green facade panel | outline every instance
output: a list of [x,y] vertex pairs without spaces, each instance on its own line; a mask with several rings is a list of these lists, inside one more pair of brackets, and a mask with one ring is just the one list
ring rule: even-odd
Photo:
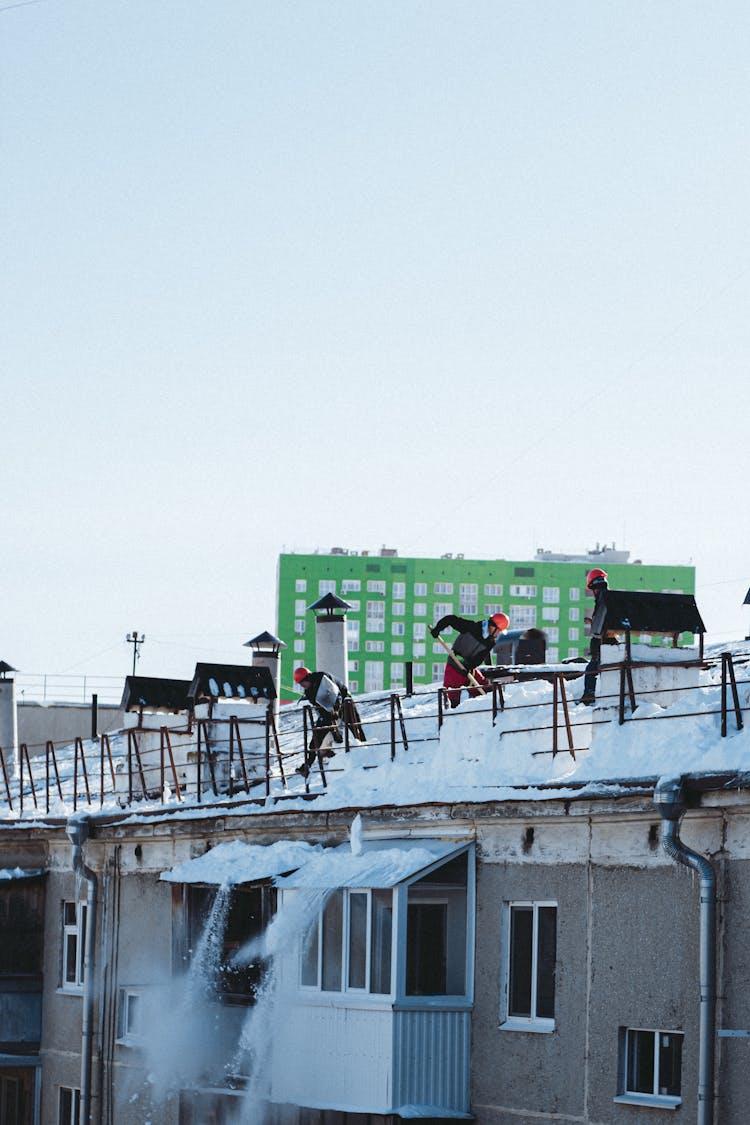
[[349,635],[349,681],[353,692],[403,687],[406,661],[412,661],[415,686],[441,680],[446,653],[426,630],[445,612],[473,618],[480,618],[502,609],[510,617],[511,629],[540,628],[547,634],[547,652],[550,663],[585,656],[589,646],[583,621],[594,600],[584,592],[586,575],[591,566],[602,565],[608,574],[610,586],[615,589],[695,593],[695,567],[618,563],[493,560],[478,560],[459,557],[406,558],[391,554],[317,553],[279,555],[277,603],[277,634],[288,646],[282,657],[282,699],[297,698],[291,674],[298,664],[316,667],[314,614],[307,608],[329,590],[353,605],[347,616]]

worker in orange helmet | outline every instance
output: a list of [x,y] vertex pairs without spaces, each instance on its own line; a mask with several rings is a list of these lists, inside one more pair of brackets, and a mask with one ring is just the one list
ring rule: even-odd
[[596,599],[592,614],[585,617],[585,623],[591,627],[590,648],[590,658],[585,670],[583,693],[579,702],[589,707],[595,702],[596,681],[599,670],[603,623],[605,618],[604,608],[608,586],[608,575],[603,569],[595,568],[588,572],[586,580],[586,591]]
[[486,683],[486,679],[478,669],[478,665],[489,662],[492,650],[502,634],[507,631],[510,623],[506,613],[498,612],[484,620],[476,621],[450,614],[443,617],[429,630],[436,639],[444,629],[453,628],[460,634],[452,645],[452,650],[445,667],[443,684],[451,707],[459,706],[462,689],[469,688],[468,696],[476,696],[478,692],[477,685],[471,685],[469,674],[480,687]]

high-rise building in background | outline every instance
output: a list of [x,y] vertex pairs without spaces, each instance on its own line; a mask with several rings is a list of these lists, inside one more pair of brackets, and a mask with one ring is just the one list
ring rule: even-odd
[[277,632],[287,645],[281,668],[282,698],[296,698],[291,674],[299,664],[316,667],[314,614],[307,608],[328,592],[335,593],[352,607],[346,614],[350,688],[354,693],[404,687],[406,661],[412,661],[414,685],[442,681],[446,651],[427,631],[442,615],[453,613],[471,618],[485,617],[502,609],[509,616],[512,630],[543,629],[547,640],[547,661],[554,662],[585,656],[588,644],[584,621],[586,604],[594,605],[585,592],[586,573],[594,565],[608,571],[610,588],[694,594],[695,567],[679,565],[651,565],[629,560],[629,553],[611,546],[572,555],[540,550],[532,560],[469,559],[460,554],[445,554],[438,558],[405,558],[389,547],[373,552],[337,548],[309,553],[282,553],[278,559]]

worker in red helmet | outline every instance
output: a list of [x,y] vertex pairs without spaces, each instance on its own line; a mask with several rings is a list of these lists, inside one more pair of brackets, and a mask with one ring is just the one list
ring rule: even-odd
[[[463,689],[468,688],[468,694],[473,697],[478,694],[477,683],[480,687],[486,683],[486,679],[479,670],[479,665],[491,662],[491,652],[502,634],[507,631],[510,623],[506,613],[498,612],[479,622],[450,614],[443,617],[429,630],[436,639],[442,631],[448,628],[454,628],[459,634],[452,646],[452,650],[445,667],[443,684],[451,707],[458,707]],[[471,683],[470,673],[475,683]]]
[[595,598],[594,610],[584,618],[586,624],[590,626],[590,658],[585,670],[583,693],[579,702],[590,707],[595,701],[596,681],[599,670],[603,628],[606,615],[606,593],[608,589],[608,575],[603,569],[593,568],[586,575],[586,591]]
[[341,743],[343,739],[339,724],[341,718],[345,721],[356,738],[366,741],[347,685],[326,672],[316,671],[300,666],[293,673],[294,682],[302,689],[304,699],[312,705],[316,713],[311,739],[305,753],[305,762],[295,771],[306,778],[317,755],[328,743],[324,756],[329,757],[334,755],[329,742]]

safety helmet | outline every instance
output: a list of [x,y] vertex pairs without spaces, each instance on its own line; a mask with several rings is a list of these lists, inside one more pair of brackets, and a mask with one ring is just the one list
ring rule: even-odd
[[586,589],[591,590],[593,587],[594,583],[601,584],[602,581],[606,581],[608,577],[607,573],[601,569],[595,568],[587,572]]
[[494,623],[500,632],[506,632],[510,623],[508,616],[501,611],[490,616],[489,621]]
[[294,670],[293,677],[295,683],[299,684],[311,676],[311,671],[303,665]]

